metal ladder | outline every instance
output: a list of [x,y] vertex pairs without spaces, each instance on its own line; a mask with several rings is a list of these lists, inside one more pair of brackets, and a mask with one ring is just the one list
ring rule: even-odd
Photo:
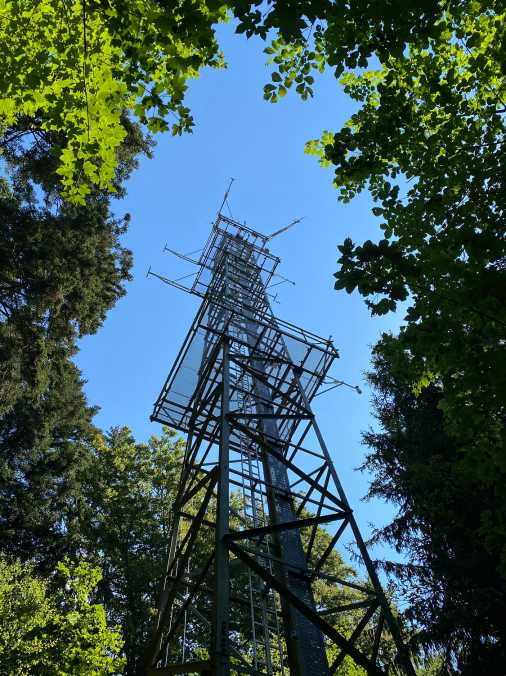
[[[271,675],[276,674],[285,674],[284,653],[275,594],[271,589],[266,589],[264,584],[257,575],[248,570],[248,590],[250,606],[251,630],[251,655],[253,668],[259,673]],[[262,488],[262,480],[263,474],[261,461],[256,450],[252,448],[245,435],[240,435],[240,463],[242,479],[242,509],[244,518],[251,529],[268,525],[268,518]],[[259,552],[254,555],[257,562],[271,572],[272,562],[266,557],[270,556],[270,546],[268,538],[263,538],[255,544]],[[238,405],[241,410],[248,411],[254,404],[252,396],[243,393],[251,391],[251,382],[243,382],[241,388],[243,392],[238,393]],[[272,663],[273,642],[276,646],[279,657],[279,664]]]

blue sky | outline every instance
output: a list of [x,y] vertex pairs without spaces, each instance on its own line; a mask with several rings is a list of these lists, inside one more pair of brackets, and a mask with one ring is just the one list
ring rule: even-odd
[[202,248],[230,177],[235,178],[229,202],[234,217],[267,234],[302,216],[305,220],[272,241],[271,250],[283,260],[278,271],[296,283],[277,286],[279,302],[273,309],[280,317],[324,336],[332,335],[341,356],[331,375],[362,387],[362,396],[344,387],[316,398],[314,409],[349,499],[365,536],[369,531],[368,523],[382,524],[392,515],[392,508],[379,502],[361,503],[368,486],[368,476],[354,470],[364,457],[360,433],[374,423],[369,394],[363,375],[369,364],[370,349],[384,329],[396,331],[403,316],[371,318],[361,296],[333,291],[333,275],[337,267],[337,246],[347,235],[358,241],[380,237],[378,219],[371,214],[371,199],[366,193],[345,206],[338,202],[331,171],[320,168],[316,159],[304,154],[305,141],[319,137],[324,130],[337,130],[354,110],[353,105],[329,72],[317,78],[314,99],[304,102],[291,92],[274,106],[262,100],[262,87],[270,78],[261,42],[234,35],[231,24],[218,31],[228,65],[226,70],[205,70],[199,79],[190,83],[187,100],[196,122],[193,134],[180,137],[158,136],[153,160],[143,159],[127,186],[129,196],[117,205],[117,213],[130,212],[133,220],[122,242],[134,253],[133,281],[128,284],[127,295],[113,308],[100,332],[81,341],[76,361],[82,370],[90,403],[101,407],[95,422],[106,429],[114,425],[128,425],[140,441],[160,432],[159,425],[148,422],[152,406],[196,312],[200,300],[145,276],[149,266],[156,272],[172,278],[192,272],[192,267],[161,251],[165,244],[184,253]]

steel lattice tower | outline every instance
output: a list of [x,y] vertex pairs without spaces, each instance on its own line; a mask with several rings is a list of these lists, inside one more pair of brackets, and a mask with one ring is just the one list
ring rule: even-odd
[[[280,260],[267,249],[268,237],[219,213],[198,262],[197,270],[191,292],[202,298],[201,306],[153,409],[152,419],[188,435],[178,492],[174,505],[166,571],[161,590],[157,619],[146,662],[148,674],[291,674],[297,676],[323,676],[338,672],[346,655],[371,674],[385,674],[393,660],[407,674],[414,676],[413,667],[310,405],[338,354],[331,341],[274,317],[267,292]],[[328,569],[332,551],[343,537],[354,540],[369,579],[367,583],[334,577]],[[336,590],[331,607],[317,594],[318,580],[332,583]],[[343,631],[335,629],[343,612],[357,620]],[[317,529],[325,525],[328,530],[324,547],[315,548]],[[386,633],[396,655],[387,655],[383,647]],[[364,634],[368,632],[370,652],[363,650]]]

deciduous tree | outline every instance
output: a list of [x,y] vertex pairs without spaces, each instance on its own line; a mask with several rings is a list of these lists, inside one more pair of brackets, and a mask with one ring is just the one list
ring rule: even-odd
[[80,477],[85,495],[80,521],[72,525],[77,531],[74,537],[82,542],[86,556],[97,564],[104,573],[99,588],[99,597],[105,605],[109,618],[121,626],[126,657],[125,674],[132,675],[140,673],[146,645],[154,621],[156,605],[167,552],[170,513],[176,493],[185,442],[176,438],[174,432],[166,429],[160,437],[154,436],[146,443],[137,443],[127,427],[112,429],[107,435],[96,434],[91,450],[90,470]]
[[57,160],[57,170],[66,197],[82,205],[93,186],[113,190],[118,150],[127,136],[122,117],[125,109],[129,110],[152,132],[170,129],[174,135],[191,129],[192,119],[184,100],[187,80],[198,75],[202,67],[221,65],[221,59],[214,33],[214,25],[227,17],[224,3],[214,0],[180,1],[169,5],[153,0],[91,0],[11,0],[1,4],[0,38],[3,48],[0,69],[0,125],[13,126],[22,118],[30,118],[30,130],[36,138],[40,132],[56,135],[53,152]]
[[0,558],[0,668],[3,673],[13,676],[23,676],[27,674],[39,674],[43,676],[73,676],[77,674],[116,674],[123,664],[120,654],[122,643],[117,629],[108,626],[103,606],[90,602],[90,595],[100,579],[100,571],[84,562],[74,564],[67,560],[59,564],[51,582],[38,577],[31,565]]

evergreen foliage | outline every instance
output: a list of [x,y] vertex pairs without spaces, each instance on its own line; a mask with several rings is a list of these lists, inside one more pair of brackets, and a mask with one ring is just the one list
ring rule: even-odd
[[374,403],[381,429],[365,434],[365,442],[370,449],[363,467],[374,475],[368,496],[387,500],[397,506],[397,515],[390,524],[375,533],[374,539],[383,541],[404,554],[407,564],[385,563],[386,570],[398,577],[407,607],[407,615],[418,629],[417,642],[429,653],[435,650],[441,655],[447,673],[502,675],[506,658],[506,637],[504,619],[506,600],[506,583],[497,570],[503,550],[504,541],[491,539],[484,532],[484,523],[493,534],[501,520],[497,492],[489,489],[479,468],[470,471],[466,456],[447,432],[440,403],[444,392],[440,384],[431,383],[415,395],[408,375],[410,354],[399,350],[399,339],[385,336],[374,352],[373,370],[368,377],[376,392]]
[[[23,559],[30,557],[51,570],[69,548],[67,523],[79,509],[81,489],[77,476],[81,465],[86,466],[86,447],[93,438],[92,420],[94,409],[87,405],[82,389],[83,381],[72,360],[78,338],[96,331],[103,321],[107,312],[125,292],[124,284],[129,278],[132,254],[121,246],[119,239],[126,227],[129,218],[118,219],[112,215],[109,194],[95,189],[84,205],[69,204],[61,196],[61,187],[56,173],[55,138],[53,134],[40,132],[34,140],[29,120],[24,119],[1,136],[6,173],[0,180],[0,532],[3,550]],[[123,117],[127,138],[119,152],[115,179],[118,189],[134,167],[139,152],[149,152],[149,144],[136,127]]]
[[82,494],[78,473],[81,466],[89,468],[85,441],[91,437],[93,409],[87,406],[82,390],[82,382],[77,369],[64,350],[59,350],[56,355],[49,353],[47,358],[49,365],[44,393],[35,396],[27,389],[6,414],[0,418],[0,536],[2,552],[36,561],[45,569],[51,570],[64,553],[70,553],[73,546],[68,540],[67,528],[69,520],[75,518]]

